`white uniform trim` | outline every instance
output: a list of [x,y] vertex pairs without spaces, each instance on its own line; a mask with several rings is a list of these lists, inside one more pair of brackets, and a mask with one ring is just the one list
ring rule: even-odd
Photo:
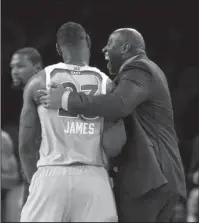
[[[72,70],[77,66],[70,64],[60,63],[56,63],[58,64],[51,65],[45,68],[46,78],[46,89],[49,90],[49,86],[48,85],[50,84],[51,80],[50,74],[53,70],[57,68],[58,69],[67,69]],[[92,67],[85,65],[86,66],[79,67],[80,71],[84,71],[86,70],[95,72],[99,74],[102,78],[102,84],[101,86],[102,94],[106,94],[106,89],[107,81],[109,78],[105,73],[101,72],[98,68],[94,67]]]

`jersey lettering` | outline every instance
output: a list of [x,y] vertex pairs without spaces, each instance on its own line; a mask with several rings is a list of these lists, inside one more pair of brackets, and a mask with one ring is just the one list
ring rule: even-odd
[[80,67],[78,66],[74,66],[74,70],[71,70],[71,75],[80,75],[81,74],[80,69]]
[[94,135],[95,133],[95,123],[80,122],[76,121],[75,122],[67,121],[65,127],[64,132],[68,134],[73,134],[90,135]]

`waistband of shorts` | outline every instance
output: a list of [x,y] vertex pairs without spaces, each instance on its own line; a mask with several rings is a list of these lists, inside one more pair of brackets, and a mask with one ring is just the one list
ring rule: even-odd
[[72,165],[68,166],[43,166],[39,167],[36,173],[37,177],[46,177],[57,176],[72,175],[70,176],[80,175],[84,174],[90,176],[94,176],[99,175],[103,177],[108,178],[108,174],[105,168],[100,166],[82,165]]

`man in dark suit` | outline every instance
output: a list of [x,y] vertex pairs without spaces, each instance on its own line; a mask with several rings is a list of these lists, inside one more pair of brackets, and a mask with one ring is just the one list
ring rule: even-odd
[[163,221],[167,222],[171,220],[174,213],[173,209],[180,199],[186,197],[186,189],[183,168],[179,152],[176,134],[174,129],[173,116],[173,111],[167,81],[163,72],[157,65],[148,59],[145,50],[145,43],[141,34],[133,29],[124,28],[114,31],[109,38],[107,46],[103,50],[105,53],[105,59],[109,61],[108,66],[110,73],[117,74],[115,81],[116,87],[110,94],[96,96],[86,95],[80,92],[68,92],[60,85],[52,84],[52,89],[49,91],[41,91],[45,95],[40,98],[41,103],[45,103],[46,108],[62,108],[72,113],[96,116],[103,116],[112,121],[116,121],[123,117],[127,135],[127,142],[120,155],[113,160],[114,164],[118,170],[115,174],[115,192],[118,208],[119,220],[122,222],[152,222]]

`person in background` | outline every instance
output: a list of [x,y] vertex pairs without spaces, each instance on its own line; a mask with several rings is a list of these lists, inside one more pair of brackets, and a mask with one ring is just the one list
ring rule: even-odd
[[32,76],[39,72],[43,67],[43,63],[42,58],[40,54],[35,48],[29,47],[24,47],[26,48],[22,48],[16,51],[12,56],[10,64],[11,70],[11,75],[13,82],[13,88],[16,89],[20,88],[24,89],[25,86]]
[[189,172],[191,173],[195,172],[199,170],[199,135],[197,135],[193,140],[193,148],[192,152],[191,161]]
[[191,162],[188,176],[189,186],[190,191],[188,196],[187,209],[187,222],[198,222],[199,220],[199,135],[198,135],[194,138],[193,142],[193,146]]
[[1,210],[2,218],[3,221],[6,220],[5,217],[5,203],[6,197],[9,191],[18,185],[20,181],[19,170],[18,171],[17,161],[13,151],[13,143],[11,138],[8,133],[2,130],[1,131],[1,144],[2,142],[1,149],[1,202],[2,206]]
[[[12,81],[12,86],[14,90],[22,89],[23,90],[25,86],[31,78],[41,70],[43,69],[43,61],[41,56],[37,49],[36,49],[32,47],[27,47],[19,49],[12,55],[10,63]],[[24,205],[26,201],[28,196],[28,191],[29,185],[27,181],[25,180],[23,172],[22,171],[23,180],[24,178],[23,191],[24,191],[23,196],[23,203]],[[20,162],[19,160],[18,158],[18,162]]]
[[189,194],[187,204],[187,222],[198,222],[199,220],[199,168],[198,170],[194,172],[193,177],[193,183],[194,185]]

